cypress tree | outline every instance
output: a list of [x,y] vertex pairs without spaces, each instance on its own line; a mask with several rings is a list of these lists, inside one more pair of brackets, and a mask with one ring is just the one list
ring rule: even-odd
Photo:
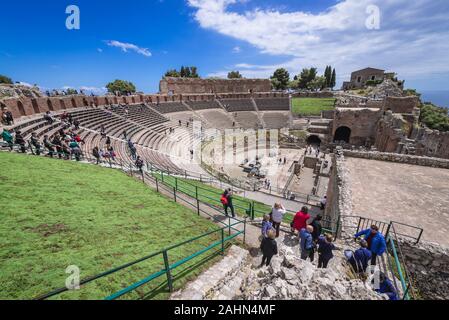
[[330,85],[331,88],[334,88],[336,85],[336,72],[335,67],[332,72],[331,80]]

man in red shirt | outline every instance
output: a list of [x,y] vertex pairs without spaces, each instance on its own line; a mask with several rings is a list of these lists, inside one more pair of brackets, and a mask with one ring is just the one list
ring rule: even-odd
[[293,233],[295,229],[296,230],[299,232],[301,229],[305,229],[307,226],[307,222],[311,217],[308,213],[308,208],[304,206],[295,216],[292,223],[292,231]]

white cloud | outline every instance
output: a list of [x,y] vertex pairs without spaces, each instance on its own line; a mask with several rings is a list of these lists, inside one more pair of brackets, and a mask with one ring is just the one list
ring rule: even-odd
[[[82,89],[86,94],[94,93],[95,94],[104,94],[107,92],[107,88],[103,87],[87,86],[81,86],[77,87],[71,86],[64,86],[60,89],[65,90],[70,89],[74,89],[78,91],[79,93]],[[41,88],[42,91],[45,88]]]
[[111,47],[115,47],[119,48],[124,52],[128,52],[128,50],[130,50],[134,51],[139,54],[143,55],[147,57],[151,57],[152,55],[148,48],[142,48],[134,44],[120,42],[115,40],[109,40],[111,41],[106,41],[106,44]]
[[105,87],[98,87],[86,86],[82,86],[78,89],[85,91],[83,92],[92,92],[96,94],[102,94],[107,92],[107,88]]
[[[284,57],[282,63],[263,66],[243,62],[230,68],[241,68],[244,76],[268,77],[277,67],[286,67],[292,73],[297,74],[304,67],[316,66],[323,71],[325,66],[330,64],[337,68],[337,73],[340,81],[347,79],[351,71],[368,66],[380,68],[398,72],[400,77],[412,79],[439,73],[449,73],[449,21],[447,17],[449,10],[446,0],[418,0],[414,1],[400,0],[342,0],[322,12],[314,13],[299,11],[287,12],[271,9],[255,9],[242,12],[233,11],[231,6],[243,0],[188,0],[188,4],[195,10],[194,17],[200,26],[248,43],[259,49],[262,54]],[[366,10],[370,4],[378,5],[381,12],[380,30],[367,30],[365,23],[368,17]],[[225,69],[216,73],[224,73]]]
[[25,82],[20,81],[19,84],[23,86],[30,87],[30,88],[34,87],[32,84]]
[[233,48],[232,52],[235,53],[240,53],[241,52],[241,48],[238,46],[237,46]]

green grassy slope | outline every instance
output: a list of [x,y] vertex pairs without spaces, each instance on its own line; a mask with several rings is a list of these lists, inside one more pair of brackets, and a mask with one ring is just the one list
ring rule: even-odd
[[[81,278],[91,276],[212,230],[219,228],[187,209],[163,197],[137,181],[118,171],[84,164],[0,152],[0,179],[2,198],[0,202],[0,236],[2,240],[0,244],[0,299],[29,299],[55,288],[63,287],[68,276],[65,271],[68,266],[75,265],[81,269]],[[57,298],[76,299],[100,299],[163,268],[163,260],[160,256],[153,259],[85,286],[79,291],[62,294]],[[146,285],[136,293],[130,294],[125,298],[164,298],[168,296],[164,287],[166,277],[162,277],[150,285]],[[208,245],[218,238],[218,234],[200,240],[169,252],[170,264]],[[175,270],[175,286],[179,287],[190,278],[199,273],[202,269],[192,269],[192,264],[204,262],[205,255]]]
[[293,98],[292,105],[292,112],[299,115],[306,116],[320,116],[322,111],[333,110],[336,99],[332,98]]

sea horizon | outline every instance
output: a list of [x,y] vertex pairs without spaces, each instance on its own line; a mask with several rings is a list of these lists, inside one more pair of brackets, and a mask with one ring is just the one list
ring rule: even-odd
[[424,102],[430,102],[440,107],[442,107],[449,108],[449,90],[425,90],[421,91],[418,91],[422,94],[421,99]]

